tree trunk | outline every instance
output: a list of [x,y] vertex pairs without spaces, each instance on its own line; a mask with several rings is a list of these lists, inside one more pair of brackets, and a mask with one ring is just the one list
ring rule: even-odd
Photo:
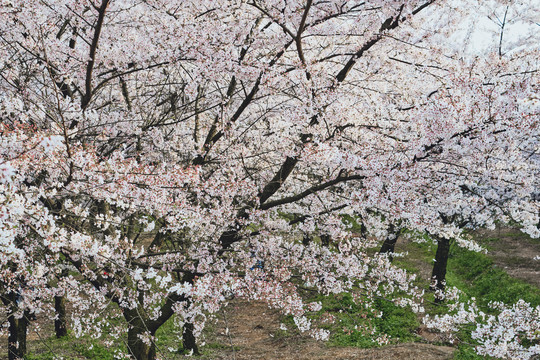
[[[447,263],[449,254],[450,244],[450,239],[442,238],[437,238],[438,243],[436,255],[432,273],[432,280],[433,282],[431,286],[431,290],[439,290],[444,292],[445,288],[445,279],[447,268]],[[441,302],[444,300],[436,298],[435,301],[437,302]]]
[[379,251],[379,253],[384,254],[390,254],[388,257],[390,261],[394,260],[392,255],[395,251],[395,245],[399,236],[399,229],[394,228],[394,225],[390,225],[389,229],[388,230],[388,235],[384,242],[383,243]]
[[328,234],[320,234],[320,237],[322,246],[327,247],[331,246],[330,245],[331,240],[331,236]]
[[[0,296],[1,299],[5,306],[9,309],[8,320],[9,325],[8,330],[8,360],[23,359],[26,353],[27,328],[30,314],[26,311],[23,312],[23,316],[20,318],[16,318],[15,314],[19,312],[18,304],[22,299],[19,289],[15,290],[11,290],[4,296]],[[17,264],[11,261],[9,263],[10,270],[14,273],[17,271]],[[18,238],[16,240],[16,244],[20,245],[22,239]],[[20,286],[24,286],[25,282],[22,279]]]
[[309,245],[311,241],[311,237],[308,234],[304,233],[303,236],[302,240],[302,244],[305,246],[308,246]]
[[[66,300],[65,296],[55,296],[55,308],[56,316],[54,324],[55,326],[55,332],[57,339],[62,337],[67,336],[67,329],[66,306]],[[63,268],[61,275],[62,278],[66,278],[68,275],[68,270]]]
[[[128,351],[133,358],[137,360],[152,360],[156,359],[156,351],[155,344],[151,341],[149,345],[143,341],[140,336],[148,332],[143,321],[137,313],[137,309],[134,310],[125,310],[125,317],[130,327],[128,331]],[[153,336],[155,334],[149,334]]]
[[[195,355],[199,355],[198,347],[196,343],[196,339],[194,335],[194,327],[193,323],[187,322],[184,325],[182,339],[183,345],[183,349],[189,351],[193,351],[192,354]],[[185,282],[189,282],[190,284],[194,284],[195,275],[190,272],[186,272],[182,279]],[[188,307],[190,303],[188,299]]]
[[199,352],[195,337],[193,333],[194,327],[195,326],[191,323],[185,323],[184,325],[183,336],[183,349],[186,351],[192,351],[193,356],[194,355],[199,355]]
[[13,312],[8,316],[9,327],[8,344],[8,359],[11,360],[22,359],[26,353],[26,339],[27,337],[28,313],[25,311],[24,316],[18,319],[15,316]]
[[66,314],[65,301],[65,297],[61,296],[55,296],[55,310],[56,314],[55,325],[55,329],[56,337],[59,338],[63,337],[67,335],[67,327]]
[[156,360],[156,351],[154,343],[147,344],[138,336],[144,334],[145,330],[138,327],[131,327],[128,332],[128,349],[133,358],[137,360]]

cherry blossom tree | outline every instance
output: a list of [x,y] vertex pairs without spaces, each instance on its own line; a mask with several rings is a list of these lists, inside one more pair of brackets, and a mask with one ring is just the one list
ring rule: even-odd
[[[421,290],[410,284],[414,276],[392,265],[386,256],[368,256],[366,251],[373,238],[384,239],[391,224],[474,247],[461,230],[465,218],[469,227],[492,226],[496,220],[515,221],[528,233],[538,237],[539,202],[531,196],[538,187],[538,163],[530,156],[539,150],[537,49],[496,46],[498,56],[472,61],[454,48],[436,44],[442,28],[459,20],[451,1],[297,1],[33,0],[23,2],[4,0],[0,4],[0,116],[2,120],[0,155],[1,290],[6,310],[13,322],[39,312],[54,313],[53,299],[68,298],[73,307],[71,326],[77,335],[101,336],[105,324],[109,340],[127,333],[128,355],[138,359],[153,359],[159,351],[155,342],[156,331],[168,320],[183,328],[184,347],[197,352],[196,341],[208,318],[235,297],[262,301],[293,316],[299,329],[321,340],[329,337],[325,331],[313,328],[304,313],[318,309],[316,303],[304,303],[297,288],[310,287],[324,294],[356,292],[369,302],[375,296],[385,296],[421,312]],[[24,355],[23,334],[14,324],[10,344],[10,359]],[[352,233],[343,220],[345,216],[362,220],[368,237]],[[328,246],[301,240],[305,233],[319,233],[332,238]],[[125,322],[112,326],[106,318],[123,318]],[[488,325],[478,332],[480,338],[492,333]]]

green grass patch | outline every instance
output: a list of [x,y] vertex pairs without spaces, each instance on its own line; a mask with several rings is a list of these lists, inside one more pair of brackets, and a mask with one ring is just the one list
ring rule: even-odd
[[503,270],[495,266],[492,259],[486,254],[474,252],[453,245],[450,251],[450,255],[448,263],[448,273],[447,282],[449,285],[458,287],[470,297],[475,297],[479,305],[483,311],[490,312],[491,308],[487,305],[493,301],[499,301],[508,304],[512,304],[522,299],[534,306],[540,305],[540,289],[521,280],[512,277]]
[[477,354],[472,346],[465,344],[460,344],[457,348],[453,355],[453,359],[456,360],[478,360],[493,359],[492,357],[486,356],[482,356]]
[[71,360],[79,359],[102,360],[115,360],[115,352],[101,344],[97,340],[86,338],[76,338],[72,336],[67,336],[59,339],[52,337],[47,340],[47,351],[43,352],[28,353],[24,358],[26,360],[54,360],[58,359]]
[[115,358],[114,353],[109,349],[99,344],[93,343],[90,346],[82,344],[75,344],[74,348],[80,355],[87,359],[92,359],[99,360],[97,359],[108,360],[114,360]]
[[[494,310],[488,304],[493,301],[513,304],[522,299],[534,306],[540,305],[540,289],[519,279],[514,278],[507,274],[503,269],[496,266],[489,254],[473,252],[453,244],[450,250],[446,280],[448,286],[455,286],[463,292],[462,301],[474,297],[480,309],[486,313],[494,314]],[[430,239],[423,243],[411,243],[407,245],[408,256],[394,259],[394,264],[411,272],[423,267],[427,264],[431,267],[437,246]],[[463,327],[456,335],[460,342],[454,354],[454,359],[464,360],[491,359],[491,357],[477,355],[474,348],[476,341],[471,338],[471,333],[474,329],[474,324]],[[442,306],[426,303],[426,310],[432,315],[446,313],[447,309]],[[427,288],[429,284],[429,279],[416,279],[416,286]],[[482,239],[482,243],[489,247],[500,239],[491,238]],[[434,301],[433,292],[426,292],[425,297],[427,301]]]
[[39,354],[28,354],[24,356],[24,359],[27,360],[55,360],[59,357],[50,351],[47,351],[47,352]]
[[156,347],[159,352],[165,353],[169,351],[169,349],[175,349],[175,351],[179,353],[183,353],[183,349],[181,339],[181,331],[175,323],[174,316],[168,320],[157,330],[156,335]]
[[[386,300],[380,299],[375,300],[369,307],[360,296],[355,302],[351,294],[344,293],[326,296],[318,295],[309,301],[319,301],[322,305],[322,309],[309,316],[315,326],[329,330],[331,334],[328,342],[328,346],[352,346],[364,348],[380,347],[379,339],[382,343],[387,340],[391,343],[414,341],[419,337],[413,333],[418,328],[419,324],[417,317],[410,309],[400,307]],[[292,335],[296,330],[292,316],[288,316],[282,319],[288,330],[283,335]]]
[[[534,306],[540,305],[540,289],[533,286],[521,280],[511,277],[502,269],[497,267],[488,255],[467,250],[453,244],[451,248],[448,264],[447,284],[459,288],[468,298],[475,297],[479,308],[486,313],[492,314],[496,313],[488,304],[493,301],[513,304],[522,299]],[[454,354],[454,359],[461,360],[492,359],[491,357],[477,355],[474,349],[475,340],[470,337],[474,327],[473,325],[463,327],[456,336],[462,341]]]

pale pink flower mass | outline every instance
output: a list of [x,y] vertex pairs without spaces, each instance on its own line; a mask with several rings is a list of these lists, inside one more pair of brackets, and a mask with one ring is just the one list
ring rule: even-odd
[[[172,316],[180,327],[192,323],[194,335],[199,338],[207,321],[234,298],[263,301],[293,318],[297,328],[322,341],[332,335],[312,322],[305,314],[321,310],[321,303],[304,301],[298,289],[306,286],[322,294],[361,293],[368,307],[380,296],[422,313],[423,290],[412,284],[416,276],[391,263],[386,256],[369,255],[369,246],[386,237],[389,224],[397,224],[413,233],[456,239],[458,245],[477,251],[483,250],[464,230],[493,227],[497,221],[517,223],[522,231],[539,238],[540,144],[539,57],[538,36],[528,27],[537,25],[540,9],[533,0],[519,2],[485,1],[376,0],[372,1],[226,0],[34,0],[20,1],[0,0],[0,278],[3,294],[24,293],[19,311],[51,311],[50,299],[62,295],[72,303],[71,326],[75,334],[112,338],[128,333],[130,344],[153,347],[157,329]],[[526,360],[539,352],[539,308],[521,301],[515,304],[497,304],[499,315],[483,315],[473,302],[459,302],[459,292],[451,288],[444,297],[456,303],[453,313],[426,320],[430,326],[449,331],[472,321],[478,354]],[[352,231],[344,216],[356,219],[364,228],[361,234]],[[105,310],[122,322],[110,322],[101,315]],[[381,335],[374,340],[382,346],[391,340]]]

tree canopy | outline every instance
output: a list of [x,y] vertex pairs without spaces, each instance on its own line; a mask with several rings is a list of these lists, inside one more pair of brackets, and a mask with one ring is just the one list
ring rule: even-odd
[[[49,309],[52,296],[67,296],[74,307],[74,332],[100,334],[107,321],[97,316],[106,307],[126,321],[106,329],[115,337],[127,331],[129,351],[138,359],[155,357],[153,342],[157,328],[174,315],[198,337],[208,317],[234,297],[261,300],[294,316],[297,327],[323,340],[329,336],[324,330],[312,328],[304,313],[318,305],[302,301],[298,287],[310,287],[324,294],[359,291],[369,299],[382,295],[422,312],[421,290],[411,284],[414,275],[391,264],[386,256],[368,256],[367,249],[373,242],[384,237],[392,223],[416,233],[456,239],[463,246],[477,248],[463,230],[494,226],[496,221],[513,222],[532,236],[539,237],[539,152],[538,42],[523,33],[539,22],[534,3],[414,0],[405,1],[163,0],[1,0],[0,7],[0,286],[6,309],[16,316]],[[526,350],[515,336],[510,347],[494,342],[495,320],[479,329],[488,355],[514,357]],[[475,53],[475,17],[484,12],[495,22],[494,39],[484,37],[483,53]],[[538,339],[538,310],[518,303],[508,311],[521,312],[530,338]],[[304,234],[329,236],[331,242],[301,241]],[[352,231],[348,218],[362,225],[362,231]],[[526,351],[540,353],[537,344]],[[8,294],[18,294],[17,304]]]

